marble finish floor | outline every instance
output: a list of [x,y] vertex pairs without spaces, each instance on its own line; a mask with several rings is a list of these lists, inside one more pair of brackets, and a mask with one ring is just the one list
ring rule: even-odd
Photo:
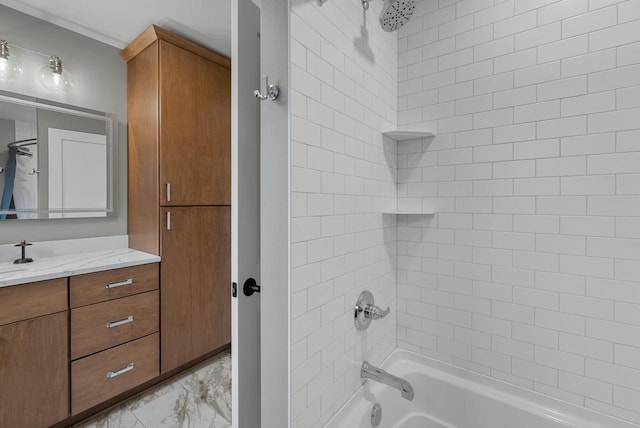
[[224,428],[231,427],[231,351],[225,351],[209,360],[202,363],[169,382],[160,385],[140,396],[131,399],[118,407],[87,422],[76,426],[84,428],[159,428],[163,427],[180,428]]

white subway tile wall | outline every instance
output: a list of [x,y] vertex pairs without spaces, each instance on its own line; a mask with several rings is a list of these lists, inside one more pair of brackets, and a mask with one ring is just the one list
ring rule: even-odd
[[[397,225],[397,346],[640,424],[640,128],[640,0],[419,0],[412,21],[398,32],[398,126],[408,130],[432,129],[438,135],[432,140],[399,143],[397,163],[398,207],[436,208],[436,217],[400,216]],[[309,177],[308,189],[316,183]]]
[[[370,10],[364,14],[360,1],[293,0],[291,7],[291,241],[291,308],[291,411],[292,427],[322,427],[362,384],[359,371],[364,359],[378,365],[396,346],[396,217],[380,213],[396,210],[397,142],[383,139],[382,131],[396,129],[398,93],[414,94],[422,87],[422,75],[438,71],[438,61],[423,60],[421,47],[418,51],[419,60],[398,56],[397,33],[384,33],[377,21],[383,2],[372,0]],[[370,289],[380,307],[393,307],[393,315],[374,323],[364,332],[357,331],[353,323],[353,306],[363,289]],[[436,165],[419,148],[417,156],[403,158],[407,165],[416,166],[417,172],[404,177],[412,191],[422,196],[437,196],[437,187],[422,184],[421,169]],[[422,29],[421,21],[415,33],[404,41],[409,46],[421,46],[438,40],[438,27]],[[430,247],[417,243],[414,257],[397,261],[410,270],[414,261],[420,266],[420,255],[429,255]],[[429,114],[445,117],[454,115],[453,103],[433,110]],[[398,86],[398,61],[406,64],[404,82]],[[463,88],[451,88],[448,96],[452,99],[467,95]],[[416,108],[417,116],[407,113],[406,120],[423,121],[421,105]],[[416,96],[418,102],[431,104],[429,92]],[[409,305],[409,310],[421,313],[436,305],[422,307]],[[456,67],[460,60],[452,57],[445,67]],[[458,154],[450,153],[450,162],[457,162]]]

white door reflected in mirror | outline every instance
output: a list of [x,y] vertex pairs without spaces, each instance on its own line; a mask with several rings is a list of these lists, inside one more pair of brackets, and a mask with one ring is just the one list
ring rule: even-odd
[[49,218],[93,217],[105,217],[107,213],[107,144],[105,135],[94,134],[61,129],[49,128],[48,132],[49,150],[49,210],[63,212],[49,212]]

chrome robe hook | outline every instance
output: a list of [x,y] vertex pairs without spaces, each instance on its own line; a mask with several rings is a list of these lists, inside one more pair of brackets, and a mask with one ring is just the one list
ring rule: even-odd
[[279,94],[279,88],[277,85],[268,83],[268,76],[264,75],[261,80],[261,88],[258,90],[254,90],[254,96],[260,100],[272,100],[272,101],[277,99]]

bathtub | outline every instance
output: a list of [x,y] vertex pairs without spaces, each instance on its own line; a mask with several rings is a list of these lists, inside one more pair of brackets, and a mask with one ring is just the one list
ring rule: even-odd
[[639,427],[634,424],[617,419],[485,376],[478,374],[407,351],[396,349],[382,364],[383,369],[410,382],[414,389],[415,397],[411,402],[402,398],[398,390],[368,380],[325,426],[332,428],[372,428],[371,415],[374,404],[378,403],[383,410],[379,428],[553,428],[568,427],[591,428],[623,428]]

